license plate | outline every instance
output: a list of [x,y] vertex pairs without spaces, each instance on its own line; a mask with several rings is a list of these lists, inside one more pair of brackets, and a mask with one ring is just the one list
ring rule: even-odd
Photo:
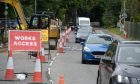
[[84,39],[86,37],[82,36],[81,39]]
[[100,58],[104,55],[95,55],[95,58]]

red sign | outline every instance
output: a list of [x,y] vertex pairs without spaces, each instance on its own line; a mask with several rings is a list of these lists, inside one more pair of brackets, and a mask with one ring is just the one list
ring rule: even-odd
[[16,30],[10,30],[9,33],[9,50],[16,51],[41,51],[41,32],[39,31],[30,31]]

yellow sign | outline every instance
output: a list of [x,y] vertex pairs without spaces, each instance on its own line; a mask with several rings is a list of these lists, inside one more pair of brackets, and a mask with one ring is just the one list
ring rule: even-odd
[[48,30],[41,30],[41,37],[42,35],[41,41],[44,42],[48,42]]

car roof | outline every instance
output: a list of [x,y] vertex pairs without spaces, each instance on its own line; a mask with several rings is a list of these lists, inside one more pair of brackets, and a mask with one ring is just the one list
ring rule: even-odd
[[89,35],[92,36],[108,36],[113,37],[111,35],[107,34],[100,34],[97,33]]
[[118,43],[125,44],[140,44],[140,41],[121,41]]
[[92,31],[92,28],[79,28],[78,31],[85,30],[85,31],[90,30]]
[[131,41],[133,40],[126,41],[122,40],[124,41],[118,40],[114,40],[113,43],[115,43],[120,46],[127,45],[131,45],[140,44],[140,41]]

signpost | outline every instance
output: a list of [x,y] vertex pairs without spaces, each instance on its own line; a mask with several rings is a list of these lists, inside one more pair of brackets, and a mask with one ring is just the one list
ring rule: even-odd
[[9,49],[9,50],[16,51],[41,51],[41,32],[39,31],[30,31],[16,30],[10,30],[9,33],[9,47],[8,45]]

